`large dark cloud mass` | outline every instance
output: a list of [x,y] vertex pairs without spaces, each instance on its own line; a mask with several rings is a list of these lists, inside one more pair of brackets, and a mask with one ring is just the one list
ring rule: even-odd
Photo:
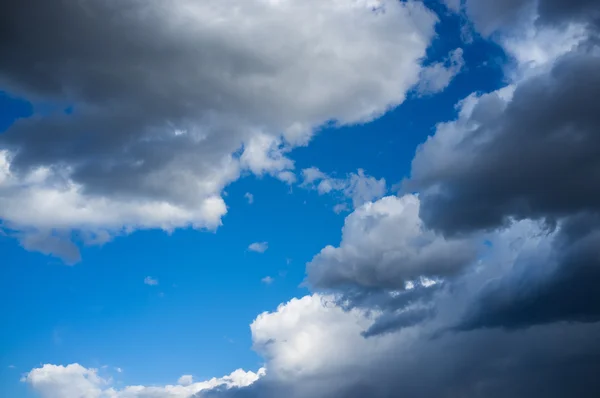
[[[448,233],[470,231],[501,226],[513,218],[545,218],[552,221],[571,214],[600,211],[600,105],[596,99],[600,94],[600,56],[593,54],[575,54],[566,56],[557,63],[549,74],[536,77],[518,86],[511,101],[506,104],[493,94],[478,103],[466,123],[477,124],[476,128],[451,147],[440,147],[435,137],[421,148],[414,161],[413,176],[406,186],[423,192],[421,215],[428,225]],[[450,156],[454,160],[449,166],[441,164]]]
[[503,1],[487,0],[466,0],[464,6],[467,15],[474,23],[476,28],[484,35],[489,35],[499,30],[505,30],[533,18],[531,14],[537,15],[537,24],[560,26],[570,22],[586,23],[595,28],[600,27],[600,6],[596,0],[507,0]]
[[558,235],[552,240],[553,252],[517,260],[514,271],[498,280],[491,280],[482,290],[459,327],[461,329],[488,328],[500,327],[510,329],[526,328],[533,325],[560,322],[600,322],[600,243],[600,217],[585,214],[566,221]]

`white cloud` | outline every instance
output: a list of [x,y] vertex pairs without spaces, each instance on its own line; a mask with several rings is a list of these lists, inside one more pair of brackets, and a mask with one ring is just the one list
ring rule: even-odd
[[[404,101],[406,93],[419,81],[420,63],[433,36],[436,16],[419,2],[349,0],[317,1],[214,0],[201,2],[185,0],[166,8],[159,2],[143,3],[127,2],[128,13],[118,12],[123,2],[91,2],[101,21],[105,15],[118,16],[118,22],[109,17],[98,26],[86,25],[98,51],[93,69],[87,61],[89,43],[78,41],[80,25],[71,23],[83,9],[66,2],[64,12],[42,14],[41,22],[54,26],[57,36],[76,38],[63,59],[68,60],[71,79],[51,72],[66,69],[61,60],[44,58],[53,51],[41,45],[27,52],[42,64],[50,63],[47,78],[60,90],[55,94],[74,93],[67,101],[77,104],[77,112],[61,118],[44,118],[17,124],[2,136],[18,149],[10,153],[0,147],[0,217],[8,227],[26,234],[59,231],[65,238],[73,231],[102,236],[105,242],[115,235],[148,228],[174,229],[178,228],[217,229],[227,211],[221,192],[247,170],[257,175],[270,175],[290,184],[295,181],[294,164],[286,155],[294,146],[307,144],[318,127],[330,121],[343,125],[369,121]],[[24,75],[16,57],[0,74],[14,84],[14,90],[29,87],[35,96],[43,89],[29,82],[41,81],[32,69]],[[133,39],[120,42],[119,51],[103,53],[103,49],[115,47],[106,31]],[[57,140],[42,140],[36,135],[41,131],[56,135]],[[27,245],[49,253],[50,244]],[[77,81],[90,90],[76,90],[71,82]],[[164,49],[168,47],[171,58],[164,60]],[[27,31],[18,31],[17,38],[26,37]],[[129,136],[126,145],[117,137]],[[77,258],[58,249],[59,255]],[[134,37],[129,34],[132,29],[141,33]],[[25,25],[15,21],[15,30]],[[89,139],[82,131],[91,131]],[[103,71],[101,80],[96,71]]]
[[435,63],[426,67],[421,70],[421,75],[417,90],[422,95],[438,93],[444,90],[450,83],[455,76],[460,73],[464,66],[463,51],[460,47],[451,52],[445,61]]
[[253,349],[266,359],[269,375],[284,379],[293,379],[317,374],[326,375],[332,372],[336,372],[345,367],[351,367],[367,361],[385,351],[392,338],[387,337],[371,339],[364,339],[360,333],[372,324],[372,320],[367,314],[357,310],[347,312],[333,304],[332,298],[316,294],[293,300],[281,305],[272,313],[266,312],[258,316],[251,325]]
[[342,203],[334,205],[333,210],[336,214],[341,214],[339,213],[345,212],[349,210],[348,205],[345,203]]
[[274,281],[273,277],[267,276],[261,279],[262,284],[263,283],[269,285],[273,283]]
[[461,8],[461,0],[442,0],[444,4],[448,7],[448,9],[454,12],[459,12]]
[[254,203],[254,198],[253,194],[252,194],[248,192],[244,194],[244,196],[248,202],[250,204]]
[[545,27],[536,26],[533,22],[528,26],[520,30],[511,31],[501,36],[498,40],[504,49],[516,62],[516,67],[508,72],[511,81],[520,81],[537,74],[548,72],[558,58],[572,51],[588,37],[585,25],[572,23],[562,27]]
[[99,376],[97,369],[86,368],[78,364],[72,364],[65,366],[46,364],[41,367],[32,370],[21,379],[27,383],[43,398],[188,398],[194,394],[222,386],[226,388],[249,386],[265,374],[265,370],[261,369],[256,373],[239,369],[227,376],[194,383],[191,376],[182,376],[178,385],[168,385],[163,387],[129,386],[122,388],[115,388],[112,384],[112,380]]
[[99,377],[97,369],[88,369],[78,364],[73,364],[66,366],[59,366],[47,364],[39,368],[34,369],[20,380],[26,382],[44,398],[98,398],[102,396],[103,390],[108,384],[107,380]]
[[[383,197],[387,191],[385,179],[377,179],[371,176],[366,175],[362,169],[358,169],[357,173],[351,173],[344,178],[334,178],[321,171],[318,168],[313,167],[302,170],[303,182],[299,185],[304,188],[315,189],[320,195],[340,193],[344,199],[350,199],[354,208],[363,204]],[[333,209],[338,213],[345,209],[344,204],[340,204]]]
[[192,384],[193,382],[193,376],[191,375],[183,375],[178,379],[178,383],[183,386],[188,386]]
[[148,276],[144,278],[144,284],[151,286],[155,286],[159,284],[158,280],[149,276]]
[[248,250],[259,253],[264,253],[268,248],[268,242],[256,242],[249,245]]

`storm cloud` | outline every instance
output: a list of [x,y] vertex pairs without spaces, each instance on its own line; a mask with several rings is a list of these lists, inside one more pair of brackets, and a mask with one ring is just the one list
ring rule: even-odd
[[405,184],[405,189],[421,191],[421,216],[427,225],[449,234],[500,227],[509,223],[511,219],[544,219],[551,223],[563,217],[582,212],[600,212],[600,107],[596,99],[600,94],[600,57],[595,54],[567,54],[555,64],[550,73],[534,77],[517,86],[511,99],[502,98],[499,92],[468,99],[465,111],[457,121],[440,125],[436,134],[420,147],[414,160],[411,178]]

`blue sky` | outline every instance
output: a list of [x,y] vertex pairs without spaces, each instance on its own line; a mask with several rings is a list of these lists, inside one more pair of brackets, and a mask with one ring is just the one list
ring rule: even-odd
[[[113,56],[111,50],[99,47],[111,44],[93,31],[97,28],[64,27],[65,33],[49,39],[27,38],[21,29],[17,29],[15,47],[39,40],[41,49],[22,50],[39,58],[43,73],[27,68],[21,76],[10,63],[0,65],[0,151],[5,149],[11,174],[3,176],[0,162],[0,203],[7,209],[0,212],[0,315],[1,322],[0,333],[0,396],[15,398],[89,398],[122,397],[109,394],[108,387],[118,391],[134,385],[161,386],[176,384],[181,375],[192,375],[197,382],[227,375],[237,368],[255,372],[264,365],[267,370],[265,385],[272,379],[287,382],[288,361],[292,361],[289,369],[304,369],[302,365],[289,359],[289,352],[277,345],[286,335],[270,328],[270,319],[274,321],[288,308],[293,319],[293,310],[299,304],[291,299],[332,294],[349,300],[352,311],[362,311],[357,324],[378,325],[387,315],[382,304],[370,308],[363,303],[354,305],[349,292],[384,292],[391,294],[412,290],[415,283],[425,289],[433,286],[459,286],[465,296],[443,300],[443,291],[432,305],[439,305],[435,312],[441,315],[417,331],[425,336],[435,327],[460,313],[458,308],[476,299],[471,287],[486,284],[478,278],[497,279],[506,258],[524,258],[527,248],[511,257],[505,251],[507,237],[524,236],[537,228],[538,215],[527,215],[510,227],[506,225],[467,231],[458,237],[434,228],[435,222],[422,217],[426,223],[423,227],[417,215],[420,235],[399,248],[360,246],[372,239],[384,241],[397,233],[398,241],[403,241],[403,232],[380,228],[383,235],[366,236],[375,227],[366,221],[377,205],[382,206],[382,213],[373,219],[376,225],[380,219],[397,214],[384,209],[390,202],[380,198],[387,195],[399,201],[406,192],[399,191],[401,182],[410,178],[419,188],[410,191],[422,193],[421,206],[433,206],[432,188],[417,178],[429,175],[427,167],[435,168],[438,161],[445,159],[441,151],[437,158],[422,158],[431,152],[424,151],[416,156],[417,148],[430,137],[444,134],[438,123],[457,121],[451,126],[468,126],[462,111],[468,108],[463,99],[472,97],[485,104],[485,93],[494,93],[504,87],[525,87],[530,76],[544,76],[555,61],[565,54],[565,44],[550,48],[547,54],[528,60],[535,48],[545,48],[545,39],[564,27],[538,27],[541,33],[533,38],[516,34],[531,28],[507,23],[498,27],[470,9],[472,2],[434,1],[408,2],[419,9],[407,11],[394,0],[385,0],[387,14],[382,22],[390,32],[382,33],[371,22],[360,25],[361,18],[369,19],[359,12],[325,8],[317,10],[329,26],[340,23],[341,29],[323,28],[322,39],[304,38],[308,43],[319,43],[326,54],[331,44],[337,54],[355,47],[351,40],[344,39],[346,18],[353,18],[366,42],[379,38],[380,33],[388,38],[394,35],[419,38],[404,44],[393,42],[387,44],[399,54],[391,54],[389,49],[368,51],[368,45],[350,57],[356,64],[348,63],[350,71],[349,83],[336,81],[348,70],[336,64],[328,66],[329,58],[311,58],[306,79],[307,98],[331,95],[331,109],[318,104],[306,106],[308,99],[281,97],[279,92],[268,99],[270,86],[255,92],[257,104],[231,93],[244,88],[209,83],[215,77],[197,82],[186,80],[188,88],[161,86],[151,93],[157,96],[156,102],[138,100],[149,95],[136,85],[135,79],[109,69],[111,62],[97,64],[97,69],[88,68],[86,50],[76,49],[81,43],[65,39],[82,29],[81,36],[91,48],[96,48],[108,58]],[[392,289],[384,282],[398,277],[396,273],[375,277],[384,287],[363,280],[371,271],[367,269],[353,280],[349,275],[349,268],[337,274],[335,268],[350,263],[355,271],[364,266],[377,270],[377,261],[405,250],[408,254],[403,261],[410,262],[410,244],[421,245],[417,251],[423,255],[430,239],[434,243],[444,234],[444,243],[465,253],[485,241],[488,246],[486,254],[477,253],[458,273],[446,274],[434,266],[428,269],[423,260],[414,260],[424,268],[415,280],[413,273]],[[57,376],[56,385],[38,381],[35,369],[43,369],[46,364],[61,366],[79,364],[104,380],[80,396],[72,395]],[[191,134],[196,127],[205,136],[206,148],[192,153],[178,145],[175,138],[158,146],[156,152],[142,145],[153,137],[156,126],[177,126],[175,136]],[[78,186],[78,209],[90,207],[94,212],[121,214],[122,222],[109,214],[96,214],[78,219],[74,209],[60,210],[61,200],[51,196],[43,197],[49,207],[45,208],[40,202],[30,207],[28,199],[51,188],[60,190],[70,186]],[[269,45],[257,39],[254,43],[255,57],[239,58],[229,77],[230,81],[251,81],[255,73],[278,73],[279,64],[264,72],[252,62],[259,64]],[[121,210],[129,200],[136,207],[151,206],[151,214],[161,213],[159,203],[177,206],[177,211],[186,212],[188,219],[181,219],[176,215],[140,220],[135,210]],[[185,33],[175,37],[182,48],[160,50],[177,57],[175,62],[182,62],[181,74],[189,73],[185,67],[198,60],[186,56],[196,48],[187,46]],[[175,96],[188,98],[194,106],[212,106],[202,118],[194,119],[195,113],[186,114],[188,105],[173,105]],[[142,168],[154,161],[160,166],[143,175],[121,163],[121,159],[136,159],[139,154]],[[361,186],[351,186],[353,175],[359,180],[379,181],[385,185],[384,191],[362,192]],[[215,196],[223,200],[226,208],[216,207],[217,216],[197,213],[204,203],[209,203]],[[448,71],[449,77],[441,87],[430,92],[419,91],[420,84],[431,83],[426,79],[436,79]],[[152,47],[146,39],[140,39],[132,53],[138,50],[152,73],[151,52],[142,46]],[[196,179],[178,183],[179,173],[172,174],[172,165],[189,169]],[[68,13],[58,18],[52,11],[46,19],[38,17],[50,27],[66,15],[68,26],[78,15]],[[385,334],[364,340],[369,342],[381,338],[382,346],[404,333],[399,326],[392,336]],[[45,168],[54,173],[38,187],[33,172]],[[477,260],[492,262],[489,273],[470,272]],[[448,63],[450,55],[456,48],[462,51],[458,69],[453,71]],[[302,170],[317,168],[323,173],[318,179],[310,180]],[[298,143],[291,132],[299,122],[309,127],[303,130]],[[157,69],[141,86],[155,84],[155,76],[163,76],[164,70]],[[250,244],[267,242],[267,249],[260,253],[249,249]],[[67,68],[68,51],[73,51],[72,75],[63,75]],[[273,11],[260,9],[255,13],[250,9],[245,11],[250,19]],[[216,61],[205,68],[228,69],[229,64],[220,65],[221,58],[215,56]],[[106,137],[113,137],[111,127],[115,129],[114,137],[129,136],[113,146]],[[422,72],[436,63],[441,69],[430,77]],[[354,259],[342,249],[355,245],[359,259]],[[383,98],[375,98],[364,87],[368,84],[381,84],[373,91]],[[288,46],[295,51],[296,35],[286,30],[284,34],[290,35]],[[398,227],[410,225],[413,219],[399,215]],[[231,172],[219,162],[223,159],[232,159],[235,164]],[[341,250],[330,257],[324,248],[329,244]],[[313,78],[322,85],[331,81],[331,94],[328,87],[315,88],[311,82]],[[260,137],[267,137],[268,146],[252,147]],[[320,181],[326,181],[334,187],[331,191],[321,191]],[[482,111],[475,122],[485,126],[487,113]],[[281,81],[275,80],[275,91],[287,92]],[[294,68],[283,64],[282,70],[293,78]],[[56,59],[45,58],[44,48],[57,54]],[[592,336],[592,328],[572,332],[587,336]],[[338,321],[330,320],[324,328],[335,330]],[[228,16],[231,10],[216,7],[213,11]],[[139,397],[180,397],[185,395],[139,395]],[[545,242],[539,242],[535,250],[550,250]],[[449,192],[459,192],[464,185],[449,186]],[[212,161],[210,172],[199,171],[207,167],[203,159]],[[115,45],[115,57],[128,57]],[[303,380],[306,374],[299,371],[292,380]],[[457,250],[442,257],[450,263]],[[311,53],[294,58],[294,62],[312,57]],[[385,87],[397,87],[397,93],[387,94]],[[367,345],[366,357],[378,351]],[[223,35],[222,48],[228,47],[228,35]],[[100,171],[111,169],[106,182]],[[211,100],[196,97],[196,92],[205,93]],[[564,40],[582,40],[575,33]],[[376,363],[383,363],[387,360],[374,354]],[[221,96],[230,100],[223,103],[212,99]],[[369,324],[372,313],[382,317]],[[340,325],[344,325],[344,315],[336,315]],[[15,56],[15,65],[28,58]],[[374,83],[379,75],[386,76],[382,83]],[[146,183],[146,177],[149,184],[137,187],[137,179]],[[304,91],[301,84],[288,89]],[[196,181],[199,189],[190,195],[186,189],[196,189]],[[414,357],[425,357],[430,354],[424,351]],[[561,239],[558,232],[547,239]],[[122,120],[126,128],[111,122]],[[345,281],[340,284],[332,283],[338,277]],[[388,62],[398,68],[379,66]],[[109,203],[104,207],[93,208],[98,203]],[[187,25],[182,25],[182,32],[191,31]],[[247,53],[241,51],[234,56],[246,57]],[[584,24],[581,20],[568,21],[572,24]],[[437,175],[441,184],[451,184]],[[64,384],[79,385],[79,379]],[[160,37],[166,45],[170,43],[169,38]],[[136,136],[138,127],[146,135]],[[344,208],[341,212],[333,209],[343,204]],[[304,319],[304,313],[298,312],[297,319]],[[304,18],[303,9],[298,12],[298,18]],[[290,318],[276,322],[286,325]],[[100,245],[91,236],[101,237]],[[447,315],[444,311],[447,306],[453,307]],[[411,200],[400,204],[409,208]],[[316,337],[308,337],[317,347]],[[354,366],[351,358],[347,360],[347,366]],[[414,322],[406,327],[420,328]],[[289,335],[289,341],[294,341],[297,335]],[[140,23],[140,31],[143,36],[145,27]],[[364,192],[366,199],[355,199]],[[374,64],[363,60],[371,56]],[[408,31],[414,22],[415,33]],[[161,163],[163,153],[169,160]],[[435,34],[427,33],[435,25]],[[91,379],[86,376],[84,389]],[[430,305],[429,299],[423,298],[423,303]],[[336,397],[338,392],[323,395]],[[288,28],[298,22],[290,20]],[[202,42],[203,37],[190,36]],[[157,68],[164,66],[156,59]],[[467,157],[459,153],[455,159]],[[196,140],[186,146],[198,145]],[[322,336],[324,343],[331,337]],[[331,332],[333,341],[339,338]],[[330,44],[328,34],[335,40]],[[48,84],[38,82],[47,78]],[[228,148],[236,149],[234,156]],[[444,306],[442,302],[457,303]],[[107,77],[106,83],[98,81]],[[131,109],[129,114],[121,109]],[[246,45],[240,41],[240,49]],[[139,117],[137,105],[142,111]],[[522,48],[528,49],[523,56]],[[265,311],[270,313],[260,318]],[[276,23],[274,29],[282,27]]]

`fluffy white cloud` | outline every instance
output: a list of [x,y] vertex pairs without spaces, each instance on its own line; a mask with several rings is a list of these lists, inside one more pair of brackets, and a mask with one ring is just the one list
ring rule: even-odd
[[331,297],[315,294],[281,304],[273,313],[266,312],[258,316],[251,325],[254,349],[267,360],[269,376],[291,380],[299,378],[338,372],[345,367],[350,368],[379,355],[386,350],[393,338],[389,336],[385,336],[372,339],[364,339],[360,333],[373,323],[373,319],[366,313],[358,310],[345,311],[336,305]]
[[249,245],[248,250],[259,253],[265,253],[268,248],[268,242],[256,242]]
[[239,369],[227,376],[194,383],[190,375],[181,377],[178,385],[168,385],[163,387],[129,386],[119,389],[113,388],[111,379],[101,377],[97,369],[86,368],[78,364],[71,364],[66,366],[46,364],[41,367],[33,369],[23,377],[22,381],[27,383],[44,398],[188,398],[194,394],[219,387],[231,388],[248,386],[256,381],[265,374],[265,370],[261,369],[256,373]]
[[[0,79],[14,93],[27,97],[61,101],[76,105],[71,115],[56,114],[18,122],[0,137],[0,218],[12,230],[69,236],[72,230],[108,239],[116,234],[146,228],[217,228],[227,210],[221,190],[247,170],[258,175],[271,175],[287,183],[294,183],[293,163],[286,155],[294,146],[307,144],[318,126],[333,120],[339,126],[371,120],[404,101],[406,93],[418,82],[422,61],[435,30],[436,16],[419,2],[356,0],[309,1],[227,0],[165,2],[107,2],[88,0],[85,8],[66,1],[54,8],[41,1],[35,8],[16,3],[6,11],[13,20],[9,54],[22,54],[21,48],[28,48],[26,59],[14,56],[0,67]],[[40,40],[26,29],[36,8],[36,24],[51,33]],[[68,48],[61,47],[64,36],[72,39]],[[28,67],[33,64],[48,65],[43,71]]]
[[178,384],[182,385],[183,386],[188,386],[192,384],[193,382],[193,376],[191,375],[182,375],[178,380]]

